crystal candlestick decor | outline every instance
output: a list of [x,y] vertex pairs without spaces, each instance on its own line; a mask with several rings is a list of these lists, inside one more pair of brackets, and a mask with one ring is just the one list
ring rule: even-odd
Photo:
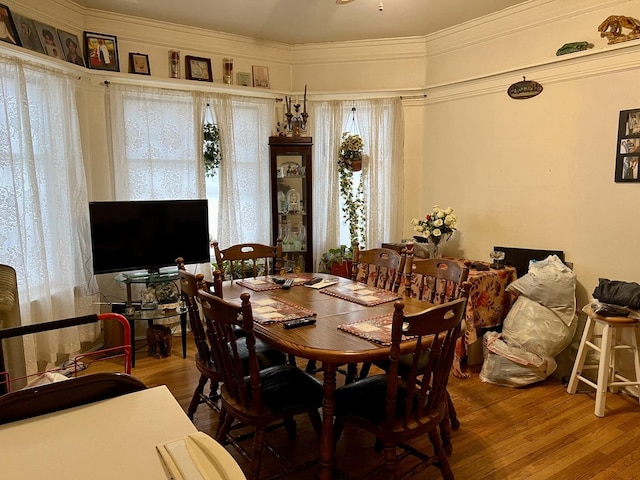
[[180,78],[180,50],[169,50],[169,60],[170,74],[170,78]]
[[223,61],[223,78],[224,84],[233,84],[233,58],[224,58]]

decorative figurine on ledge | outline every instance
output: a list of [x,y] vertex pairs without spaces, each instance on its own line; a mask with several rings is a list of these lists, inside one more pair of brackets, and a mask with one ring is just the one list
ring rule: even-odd
[[[607,44],[613,44],[640,38],[640,21],[631,17],[613,15],[608,17],[599,25],[598,29],[601,37],[605,37],[609,40]],[[625,35],[621,32],[623,28],[629,29],[631,31]]]
[[594,47],[594,45],[586,41],[581,41],[577,42],[573,42],[564,44],[561,48],[557,50],[556,55],[559,56],[567,54],[580,52]]

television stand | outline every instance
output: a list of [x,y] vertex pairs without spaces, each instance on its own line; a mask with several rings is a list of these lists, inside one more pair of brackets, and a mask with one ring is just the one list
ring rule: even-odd
[[175,270],[159,271],[141,271],[121,273],[113,277],[117,282],[124,283],[126,287],[127,298],[124,315],[129,322],[131,329],[132,367],[135,367],[135,324],[137,320],[146,320],[149,327],[152,326],[155,319],[166,319],[179,316],[181,329],[183,358],[186,358],[187,340],[186,338],[187,334],[186,307],[180,306],[174,310],[170,310],[166,311],[161,308],[147,309],[136,308],[132,299],[132,290],[131,286],[134,284],[146,284],[144,285],[173,282],[179,279],[177,267]]

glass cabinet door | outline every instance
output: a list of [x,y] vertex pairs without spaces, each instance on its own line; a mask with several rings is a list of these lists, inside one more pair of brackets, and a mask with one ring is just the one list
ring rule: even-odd
[[282,241],[284,257],[284,267],[286,271],[310,272],[314,270],[312,254],[312,238],[311,161],[312,138],[308,137],[270,137],[271,170],[272,219],[274,243],[279,239]]

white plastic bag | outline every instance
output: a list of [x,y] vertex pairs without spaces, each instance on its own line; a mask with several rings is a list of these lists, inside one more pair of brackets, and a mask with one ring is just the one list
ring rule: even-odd
[[[517,344],[527,351],[546,357],[555,357],[570,344],[574,334],[577,322],[574,320],[567,326],[554,311],[524,296],[519,296],[503,322],[502,336],[509,344]],[[575,313],[573,318],[577,319]]]
[[516,345],[512,345],[505,342],[500,334],[493,332],[487,332],[483,338],[487,351],[479,377],[481,381],[503,386],[520,387],[544,380],[555,370],[556,364],[553,358],[546,358],[527,351]]
[[566,325],[570,325],[574,320],[576,307],[575,293],[576,283],[576,275],[554,254],[541,261],[531,261],[528,273],[507,286],[506,290],[520,294],[554,311]]

